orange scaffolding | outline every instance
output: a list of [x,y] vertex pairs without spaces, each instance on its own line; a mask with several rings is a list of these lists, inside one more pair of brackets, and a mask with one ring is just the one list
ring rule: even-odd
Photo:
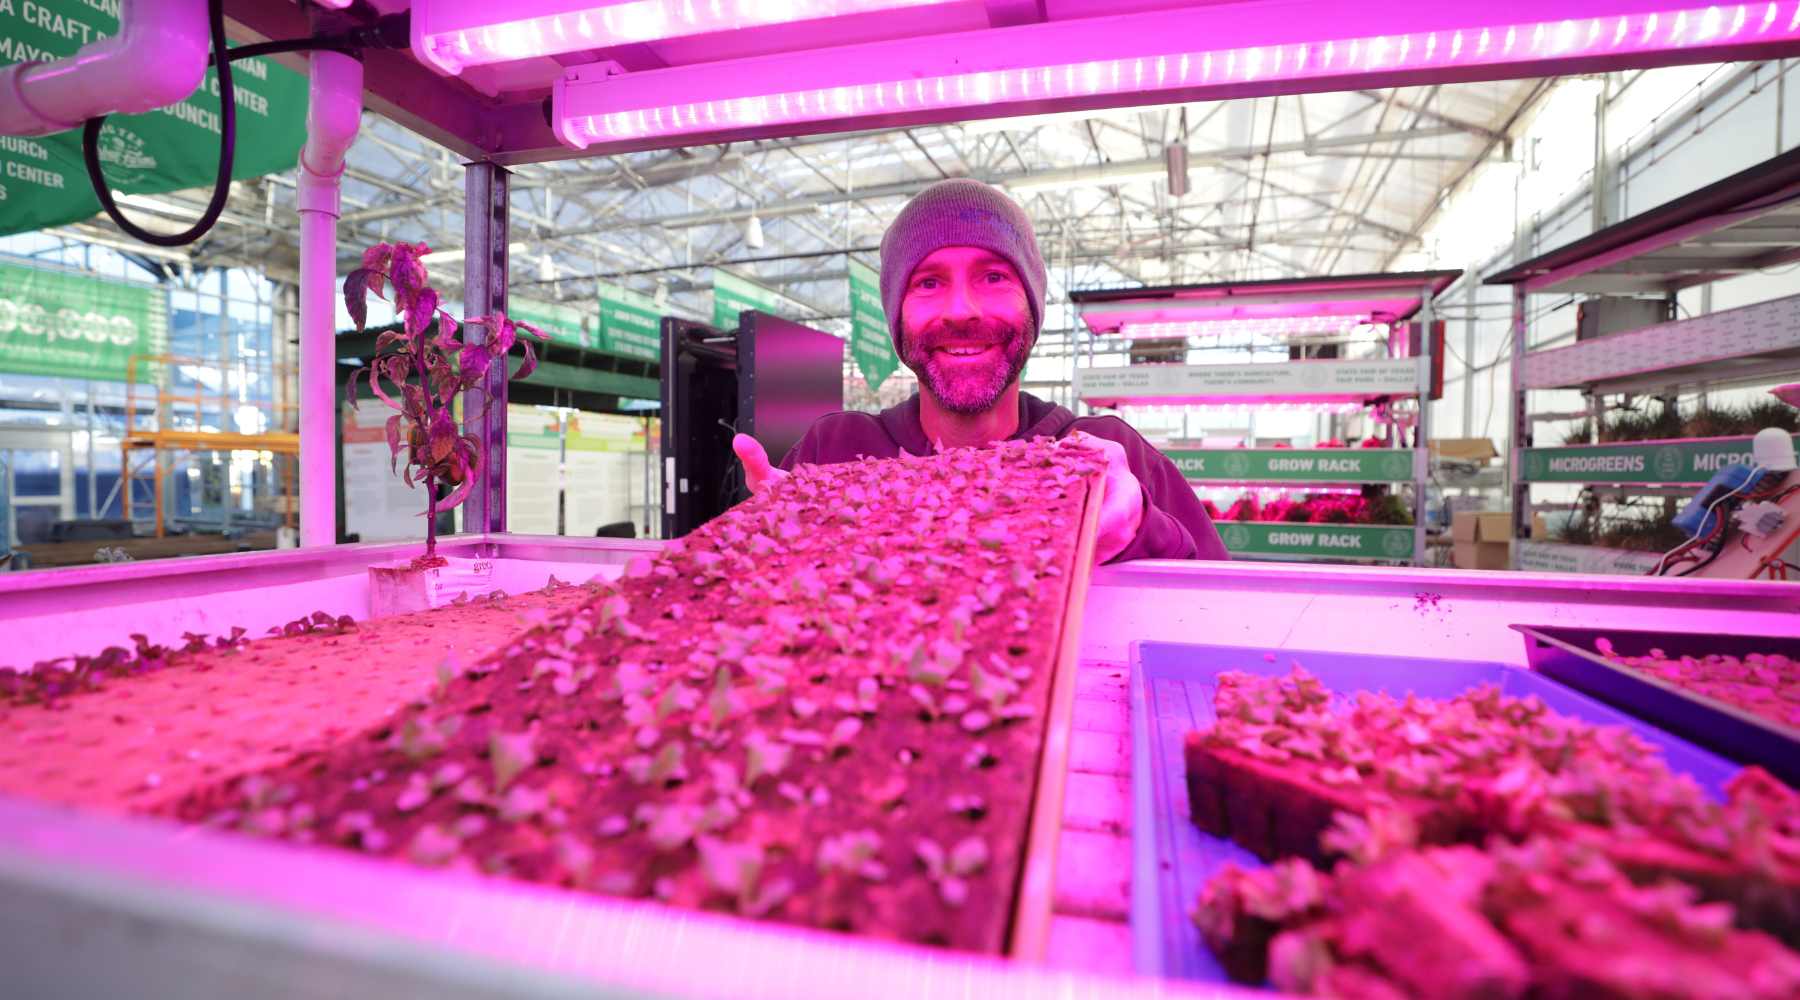
[[[287,429],[245,433],[206,428],[204,418],[209,409],[218,412],[220,423],[234,418],[238,409],[247,405],[267,415],[266,427],[288,428],[297,422],[297,404],[287,401],[285,372],[277,365],[255,373],[272,379],[272,401],[244,401],[234,391],[232,368],[221,359],[217,363],[200,358],[160,354],[131,356],[128,366],[126,386],[126,427],[121,439],[121,498],[124,517],[132,519],[134,485],[147,466],[151,479],[155,537],[166,536],[165,467],[172,469],[174,456],[207,453],[255,452],[288,457],[289,461],[276,462],[282,491],[275,497],[275,512],[284,526],[297,527],[298,517],[295,489],[299,434]],[[140,380],[140,365],[163,376],[183,365],[207,368],[220,373],[218,390],[197,383],[192,390],[168,390],[166,376]],[[154,400],[148,426],[143,425],[138,406]],[[149,451],[150,461],[134,468],[134,454]],[[191,417],[177,412],[183,407],[191,407]]]

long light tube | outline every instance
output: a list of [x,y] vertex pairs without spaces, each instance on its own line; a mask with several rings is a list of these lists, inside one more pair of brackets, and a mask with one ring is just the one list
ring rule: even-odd
[[[688,66],[610,76],[593,69],[573,68],[553,87],[553,125],[561,141],[580,149],[601,142],[987,107],[1042,106],[1121,95],[1166,96],[1317,80],[1445,71],[1482,79],[1481,68],[1520,63],[1568,67],[1673,51],[1727,59],[1733,49],[1800,42],[1800,1],[1649,10],[1652,4],[1622,2],[1613,4],[1521,3],[1498,8],[1545,15],[1581,7],[1627,9],[1624,13],[1358,35],[1348,33],[1352,24],[1408,25],[1445,24],[1468,17],[1466,6],[1397,3],[1363,11],[1354,22],[1339,18],[1318,26],[1231,22],[1228,6],[1097,19],[1091,27],[1074,21],[973,33],[991,35],[985,47],[944,36],[907,47],[852,46],[842,50],[770,56],[738,63]],[[1343,37],[1208,49],[1179,48],[1181,39],[1344,31]],[[1000,32],[1019,32],[1018,44],[1000,44]]]
[[[412,6],[414,52],[421,60],[452,76],[469,67],[710,33],[794,23],[876,11],[940,4],[959,0],[623,0],[548,0],[529,5],[480,0],[417,0]],[[516,16],[521,5],[537,9],[531,16]]]
[[1365,326],[1372,333],[1386,333],[1387,324],[1371,323],[1366,314],[1252,318],[1136,323],[1123,323],[1118,330],[1119,335],[1132,339],[1167,339],[1192,337],[1227,338],[1244,335],[1255,336],[1300,336],[1324,334],[1347,334]]

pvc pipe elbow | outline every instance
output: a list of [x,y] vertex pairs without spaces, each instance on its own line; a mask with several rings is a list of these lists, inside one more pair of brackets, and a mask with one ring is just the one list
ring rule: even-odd
[[120,34],[82,47],[74,56],[47,62],[18,63],[0,70],[0,134],[32,136],[46,135],[74,128],[93,116],[146,112],[184,100],[200,86],[206,68],[210,43],[206,0],[122,0]]
[[320,211],[336,216],[340,213],[339,182],[345,167],[345,158],[358,133],[362,108],[363,66],[359,60],[338,52],[318,51],[310,56],[307,138],[299,157],[298,207],[300,211]]

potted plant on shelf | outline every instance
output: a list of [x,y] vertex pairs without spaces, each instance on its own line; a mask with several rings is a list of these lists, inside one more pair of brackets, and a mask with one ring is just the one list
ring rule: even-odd
[[[347,274],[344,284],[345,306],[359,333],[366,328],[368,294],[393,302],[401,327],[379,334],[374,358],[348,376],[346,395],[355,408],[357,384],[365,378],[373,394],[394,412],[384,426],[394,468],[410,487],[425,487],[426,548],[415,560],[371,566],[372,614],[377,615],[434,607],[487,581],[485,561],[445,559],[436,552],[437,517],[466,501],[487,458],[481,440],[462,432],[453,408],[459,395],[479,385],[494,364],[503,365],[515,344],[523,350],[523,362],[511,378],[526,378],[536,367],[536,355],[528,338],[548,339],[537,327],[512,321],[501,312],[459,321],[441,306],[440,294],[429,284],[422,257],[430,251],[426,244],[399,243],[374,245],[364,253],[362,266]],[[489,334],[478,343],[458,337],[468,326],[480,326]]]

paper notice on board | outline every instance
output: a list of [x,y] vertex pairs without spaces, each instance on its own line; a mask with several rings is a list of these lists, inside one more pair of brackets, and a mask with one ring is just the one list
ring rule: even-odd
[[520,534],[558,534],[561,484],[562,428],[556,413],[527,406],[509,405],[507,416],[507,476],[506,481],[507,531]]
[[423,487],[409,488],[400,472],[392,469],[391,453],[385,437],[385,422],[395,412],[377,402],[367,401],[354,408],[343,408],[342,447],[345,532],[358,536],[362,542],[423,540],[427,531],[423,515],[427,498]]

